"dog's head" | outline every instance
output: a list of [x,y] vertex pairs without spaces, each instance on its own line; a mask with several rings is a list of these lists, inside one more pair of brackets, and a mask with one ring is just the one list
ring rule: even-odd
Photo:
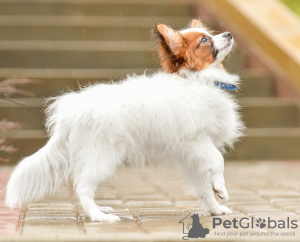
[[154,28],[153,33],[154,39],[157,43],[158,47],[160,61],[163,68],[166,72],[171,73],[184,69],[199,71],[205,69],[210,66],[219,66],[221,62],[230,51],[233,45],[234,41],[230,32],[221,33],[213,36],[203,25],[198,19],[192,20],[189,28],[177,31],[164,24],[157,24]]

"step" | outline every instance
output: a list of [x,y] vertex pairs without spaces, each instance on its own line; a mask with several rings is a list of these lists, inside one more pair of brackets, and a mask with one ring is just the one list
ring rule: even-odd
[[97,16],[92,17],[74,16],[70,17],[66,16],[0,16],[0,29],[1,33],[0,40],[138,40],[151,40],[151,31],[155,23],[163,22],[170,25],[175,28],[181,28],[187,24],[190,19],[189,17],[167,17],[163,16],[139,17],[109,17]]
[[117,41],[113,42],[105,41],[89,41],[85,43],[74,41],[59,42],[45,41],[28,41],[24,42],[12,41],[9,44],[9,41],[1,41],[0,46],[0,66],[3,68],[112,68],[152,68],[160,66],[154,53],[151,49],[149,42],[141,41]]
[[240,93],[240,97],[274,97],[275,95],[275,84],[270,74],[265,71],[252,69],[247,69],[242,71],[242,73],[240,73],[241,81]]
[[[245,63],[247,56],[245,52],[241,49],[238,48],[238,45],[237,48],[233,48],[229,54],[226,57],[222,63],[228,72],[233,73],[241,73],[245,68]],[[235,38],[234,35],[233,38]]]
[[36,27],[38,31],[40,27],[104,27],[112,27],[110,28],[119,27],[125,28],[134,27],[153,27],[156,22],[162,22],[174,25],[173,27],[183,27],[182,24],[187,25],[187,22],[190,21],[190,15],[184,16],[163,16],[165,15],[157,16],[149,16],[145,17],[144,15],[138,16],[101,16],[103,15],[95,16],[40,16],[32,16],[22,15],[14,16],[4,15],[0,15],[0,27],[9,27],[13,28],[22,26],[23,27]]
[[245,123],[246,127],[254,128],[274,128],[299,127],[300,123],[300,119],[299,112],[300,103],[298,99],[284,98],[240,98],[241,103],[243,119]]
[[193,12],[191,6],[191,1],[176,1],[164,0],[163,4],[160,0],[144,1],[124,1],[120,0],[116,1],[112,0],[90,1],[49,1],[6,1],[0,0],[0,14],[5,15],[32,15],[36,16],[53,15],[67,15],[65,16],[81,15],[122,16],[191,16]]
[[63,40],[80,40],[84,41],[89,40],[95,40],[99,41],[104,40],[115,40],[124,41],[132,40],[141,41],[150,40],[151,36],[150,32],[152,28],[148,27],[106,27],[65,27],[49,26],[42,27],[30,26],[17,26],[13,27],[9,26],[0,26],[0,30],[2,34],[0,36],[0,40]]
[[37,40],[27,40],[23,41],[17,40],[4,40],[0,42],[0,51],[50,51],[48,52],[58,51],[56,52],[63,51],[65,52],[70,51],[79,51],[77,52],[91,51],[98,52],[96,51],[109,52],[122,52],[127,51],[136,52],[140,52],[144,51],[147,52],[151,51],[152,43],[149,41],[95,41],[75,41],[77,40],[69,41],[59,41]]
[[300,160],[300,151],[299,147],[300,141],[300,128],[263,128],[261,129],[248,129],[244,138],[239,142],[235,146],[234,150],[227,155],[226,160],[237,160],[241,161],[246,160]]
[[0,131],[0,137],[2,138],[6,138],[6,144],[13,145],[16,149],[17,147],[17,152],[12,154],[8,154],[1,152],[1,157],[5,157],[4,158],[8,157],[11,159],[11,163],[13,164],[17,162],[22,158],[31,155],[46,144],[47,138],[46,132],[43,130],[16,130],[14,131]]
[[89,69],[100,68],[146,68],[158,68],[160,63],[155,62],[156,58],[155,54],[150,51],[100,51],[0,51],[0,56],[5,57],[0,59],[0,66],[3,68],[85,68]]
[[[271,129],[248,129],[245,137],[239,142],[235,146],[234,150],[230,151],[225,157],[226,160],[237,160],[241,161],[246,160],[295,160],[300,158],[300,151],[299,147],[300,139],[300,128],[280,129],[269,128]],[[8,139],[8,142],[18,148],[18,152],[12,155],[12,164],[21,158],[32,154],[44,145],[47,140],[46,134],[44,131],[36,130],[22,130],[18,131],[0,132],[0,137],[10,138],[14,139]]]
[[32,130],[36,129],[44,130],[44,117],[43,106],[44,100],[42,99],[28,98],[23,100],[17,99],[13,99],[12,98],[13,102],[9,102],[7,101],[3,102],[0,99],[0,120],[7,119],[10,121],[17,122],[22,125],[22,129],[26,130]]
[[[242,114],[246,127],[251,128],[293,128],[300,127],[299,112],[300,103],[298,100],[290,99],[275,99],[261,98],[257,99],[249,98],[240,100],[242,107]],[[0,102],[0,119],[7,118],[9,120],[22,123],[24,129],[44,129],[44,122],[43,108],[45,104],[45,100],[41,98],[15,98],[10,102]]]
[[[71,89],[72,90],[78,90],[79,86],[83,86],[94,83],[115,81],[124,79],[128,75],[134,74],[153,73],[155,69],[50,69],[52,68],[44,69],[40,69],[30,68],[26,69],[18,68],[20,69],[10,68],[0,68],[0,79],[22,79],[26,78],[30,79],[34,83],[19,87],[25,90],[33,93],[37,97],[47,97],[54,96],[58,95],[64,91]],[[23,98],[25,96],[15,95],[12,97],[19,97]]]
[[[117,68],[113,69],[59,69],[49,68],[45,69],[41,68],[0,68],[0,79],[13,78],[28,78],[40,81],[40,84],[34,84],[21,87],[24,89],[32,92],[36,94],[36,97],[47,97],[57,95],[68,88],[74,89],[74,90],[78,89],[79,84],[84,85],[91,83],[122,79],[129,74],[141,74],[145,72],[148,74],[152,73],[156,70],[151,68],[131,69],[121,69]],[[265,73],[246,71],[241,75],[242,83],[240,90],[237,92],[239,97],[273,97],[273,83],[269,75]],[[157,59],[153,52],[153,60]]]

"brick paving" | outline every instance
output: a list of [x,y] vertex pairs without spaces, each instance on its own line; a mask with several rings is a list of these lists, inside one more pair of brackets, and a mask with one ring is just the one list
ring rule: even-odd
[[[30,204],[21,210],[8,210],[1,204],[0,211],[0,241],[113,241],[182,241],[183,231],[183,226],[180,222],[187,215],[186,226],[191,220],[189,213],[198,213],[203,227],[209,229],[209,233],[206,237],[207,240],[229,240],[240,241],[244,240],[291,241],[300,241],[300,161],[288,162],[227,162],[225,166],[226,183],[230,198],[226,205],[234,211],[231,215],[213,217],[209,215],[189,190],[179,174],[175,169],[166,167],[137,169],[125,168],[119,171],[117,175],[99,188],[95,198],[98,205],[114,207],[114,214],[120,216],[121,222],[111,224],[107,223],[92,222],[86,217],[78,200],[69,186],[65,186],[59,189],[55,195],[37,203]],[[242,227],[226,229],[221,225],[214,229],[212,224],[213,218],[219,218],[227,220],[246,218],[250,220],[254,218],[254,228],[243,229]],[[279,224],[281,220],[295,220],[299,227],[295,229],[287,228],[256,228],[256,219],[265,219],[269,218]],[[12,168],[2,167],[0,171],[0,188],[3,189]],[[248,220],[244,219],[241,225],[246,226]],[[0,200],[4,198],[4,192],[1,192]],[[271,222],[272,227],[275,222]]]
[[3,236],[6,236],[13,235],[17,234],[21,223],[20,224],[21,218],[21,209],[9,209],[4,206],[3,202],[5,195],[5,187],[9,176],[11,172],[11,168],[2,168],[1,166],[0,171],[0,239],[2,235]]

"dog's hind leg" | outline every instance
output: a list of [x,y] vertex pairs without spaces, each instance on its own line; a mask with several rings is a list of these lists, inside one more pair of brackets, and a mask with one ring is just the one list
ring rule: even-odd
[[76,159],[79,164],[76,169],[74,173],[74,185],[75,189],[85,213],[89,216],[92,221],[98,221],[113,222],[120,221],[119,217],[111,214],[105,214],[113,211],[113,209],[109,207],[100,207],[95,203],[94,198],[95,192],[99,184],[107,179],[111,175],[114,173],[117,167],[120,163],[122,158],[118,150],[112,149],[108,152],[108,148],[104,153],[104,148],[99,148],[101,149],[90,150],[86,152],[80,152],[81,158],[81,162]]
[[210,212],[215,215],[230,214],[231,210],[227,207],[218,203],[214,195],[214,191],[222,199],[227,200],[228,196],[223,175],[224,169],[224,161],[221,153],[215,146],[210,138],[205,136],[206,137],[202,137],[186,146],[184,152],[185,156],[183,168],[183,173],[187,180],[193,187],[196,191],[199,199],[203,201],[205,207],[207,207]]
[[[111,214],[107,214],[103,213],[103,209],[102,209],[95,203],[94,198],[95,191],[99,185],[94,183],[95,182],[88,178],[84,179],[86,180],[81,180],[78,184],[76,188],[76,191],[80,200],[82,206],[85,212],[90,218],[92,221],[96,221],[113,222],[120,221],[119,217],[116,216]],[[109,208],[104,208],[104,210],[112,211],[111,210],[113,209]]]

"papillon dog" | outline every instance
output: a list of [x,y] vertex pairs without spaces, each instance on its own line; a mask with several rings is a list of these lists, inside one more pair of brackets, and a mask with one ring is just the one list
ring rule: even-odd
[[199,198],[212,215],[231,214],[231,209],[217,202],[216,195],[227,202],[228,196],[224,179],[224,161],[222,153],[236,141],[243,134],[243,125],[238,111],[239,107],[231,91],[238,87],[239,77],[226,72],[220,63],[231,50],[234,42],[232,35],[228,31],[214,36],[199,20],[193,19],[187,29],[177,31],[164,24],[158,24],[154,27],[153,36],[158,48],[159,57],[163,70],[149,75],[133,75],[117,83],[106,84],[100,83],[83,88],[79,91],[66,93],[51,99],[53,103],[46,109],[46,123],[49,139],[45,146],[32,155],[23,159],[15,168],[8,183],[6,193],[6,206],[13,208],[39,200],[54,192],[65,179],[72,178],[74,188],[85,212],[92,221],[104,221],[111,222],[120,221],[119,217],[112,214],[113,209],[109,207],[99,207],[94,200],[94,195],[98,185],[114,174],[118,167],[125,165],[131,165],[168,162],[178,167]]

